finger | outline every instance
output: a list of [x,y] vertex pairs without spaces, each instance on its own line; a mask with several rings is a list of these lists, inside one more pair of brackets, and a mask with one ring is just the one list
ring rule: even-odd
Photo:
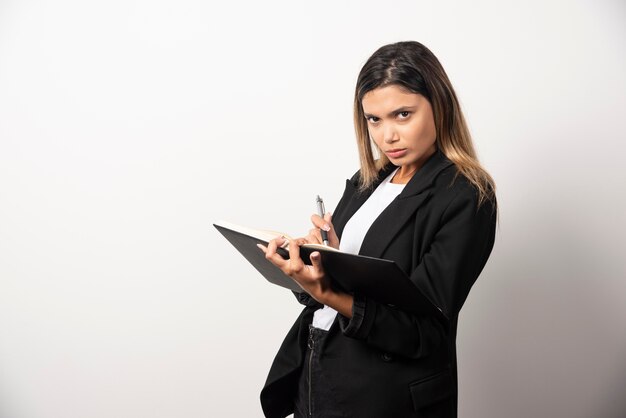
[[324,216],[324,220],[325,220],[327,224],[329,224],[331,228],[329,232],[328,231],[329,243],[330,246],[335,248],[339,248],[339,240],[337,236],[336,232],[332,223],[332,214],[328,211]]
[[268,247],[260,243],[256,243],[257,247],[264,253],[266,258],[275,264],[273,261],[273,257],[277,254],[271,254]]
[[[338,239],[334,230],[332,223],[330,222],[329,213],[327,212],[323,218],[316,214],[311,216],[311,220],[315,226],[321,230],[324,230],[328,235],[328,244],[334,248],[338,248]],[[321,244],[323,240],[322,239],[321,231],[319,231],[319,243]],[[317,237],[318,232],[314,233]]]
[[[282,238],[278,238],[270,241],[267,246],[265,250],[265,257],[269,260],[275,265],[282,269],[288,262],[279,254],[276,251],[279,245],[283,243],[284,239]],[[260,245],[259,248],[263,249]]]
[[274,253],[278,247],[284,247],[288,244],[288,240],[283,236],[279,237],[271,240],[268,244],[268,249],[269,249]]
[[318,215],[316,214],[315,214],[311,216],[311,220],[312,222],[317,228],[322,229],[328,232],[332,229],[332,224]]
[[319,244],[322,243],[322,239],[320,230],[318,228],[314,228],[310,230],[309,229],[309,234],[306,238],[308,243],[315,243]]
[[270,256],[275,253],[276,249],[278,245],[274,238],[271,240],[270,240],[267,246],[266,256]]
[[[278,245],[282,248],[283,248],[287,247],[289,243],[289,239],[288,239],[283,235],[279,236],[281,237],[276,238],[277,242]],[[282,239],[282,245],[280,242]]]
[[311,261],[311,265],[317,273],[323,272],[323,269],[321,261],[321,256],[320,252],[316,251],[312,253],[311,253],[310,257]]
[[295,272],[299,271],[304,264],[300,256],[300,245],[304,245],[305,241],[304,239],[298,239],[291,242],[289,246],[289,256],[290,266]]

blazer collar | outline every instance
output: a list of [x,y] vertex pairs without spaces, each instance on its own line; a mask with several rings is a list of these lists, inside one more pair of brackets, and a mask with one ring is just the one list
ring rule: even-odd
[[[398,197],[398,199],[403,199],[420,193],[431,185],[438,174],[447,167],[453,164],[438,148],[436,151],[413,176],[406,185]],[[397,167],[389,162],[381,172],[381,173],[385,172],[388,173],[378,180],[377,186]]]
[[[408,182],[400,195],[401,197],[412,195],[420,192],[425,188],[429,186],[440,171],[453,164],[438,148],[435,153],[429,158],[415,175]],[[389,162],[379,171],[378,175],[371,188],[361,194],[369,196],[382,182],[397,166]],[[349,181],[355,189],[358,187],[358,179],[354,178]]]
[[[374,257],[381,257],[384,251],[394,237],[430,194],[429,188],[442,170],[453,164],[441,151],[437,150],[412,177],[401,192],[387,207],[372,224],[364,238],[359,254]],[[354,186],[346,212],[345,220],[349,219],[354,214],[373,192],[376,187],[397,167],[389,162],[380,172],[372,188],[362,193],[356,192],[356,184],[351,184]]]

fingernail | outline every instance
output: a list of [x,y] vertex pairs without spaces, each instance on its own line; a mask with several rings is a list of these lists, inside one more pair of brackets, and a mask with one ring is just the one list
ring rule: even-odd
[[328,232],[329,230],[330,232],[330,225],[328,224],[324,224],[322,228],[324,230]]
[[256,243],[257,247],[263,251],[266,251],[264,250],[264,246],[261,246],[263,245],[257,243],[257,245]]

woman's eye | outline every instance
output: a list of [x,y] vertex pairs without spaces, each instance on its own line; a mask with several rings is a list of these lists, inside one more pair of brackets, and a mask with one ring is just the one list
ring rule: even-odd
[[367,117],[367,120],[372,123],[375,123],[379,121],[379,118],[374,116],[371,116]]
[[397,113],[404,119],[408,117],[410,113],[409,111],[404,111]]

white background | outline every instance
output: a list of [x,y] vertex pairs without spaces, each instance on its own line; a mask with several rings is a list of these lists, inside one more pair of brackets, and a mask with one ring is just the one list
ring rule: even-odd
[[626,271],[624,253],[626,198],[625,143],[626,7],[623,1],[349,1],[216,3],[197,0],[32,1],[0,0],[0,418],[262,417],[258,396],[275,353],[301,307],[290,293],[266,283],[211,225],[219,219],[301,235],[307,232],[316,194],[322,195],[333,211],[347,178],[359,167],[352,123],[352,96],[358,70],[373,51],[384,44],[409,39],[425,43],[441,60],[459,95],[482,162],[497,180],[500,216],[496,247],[461,313],[458,340],[460,417],[618,417],[626,414]]

